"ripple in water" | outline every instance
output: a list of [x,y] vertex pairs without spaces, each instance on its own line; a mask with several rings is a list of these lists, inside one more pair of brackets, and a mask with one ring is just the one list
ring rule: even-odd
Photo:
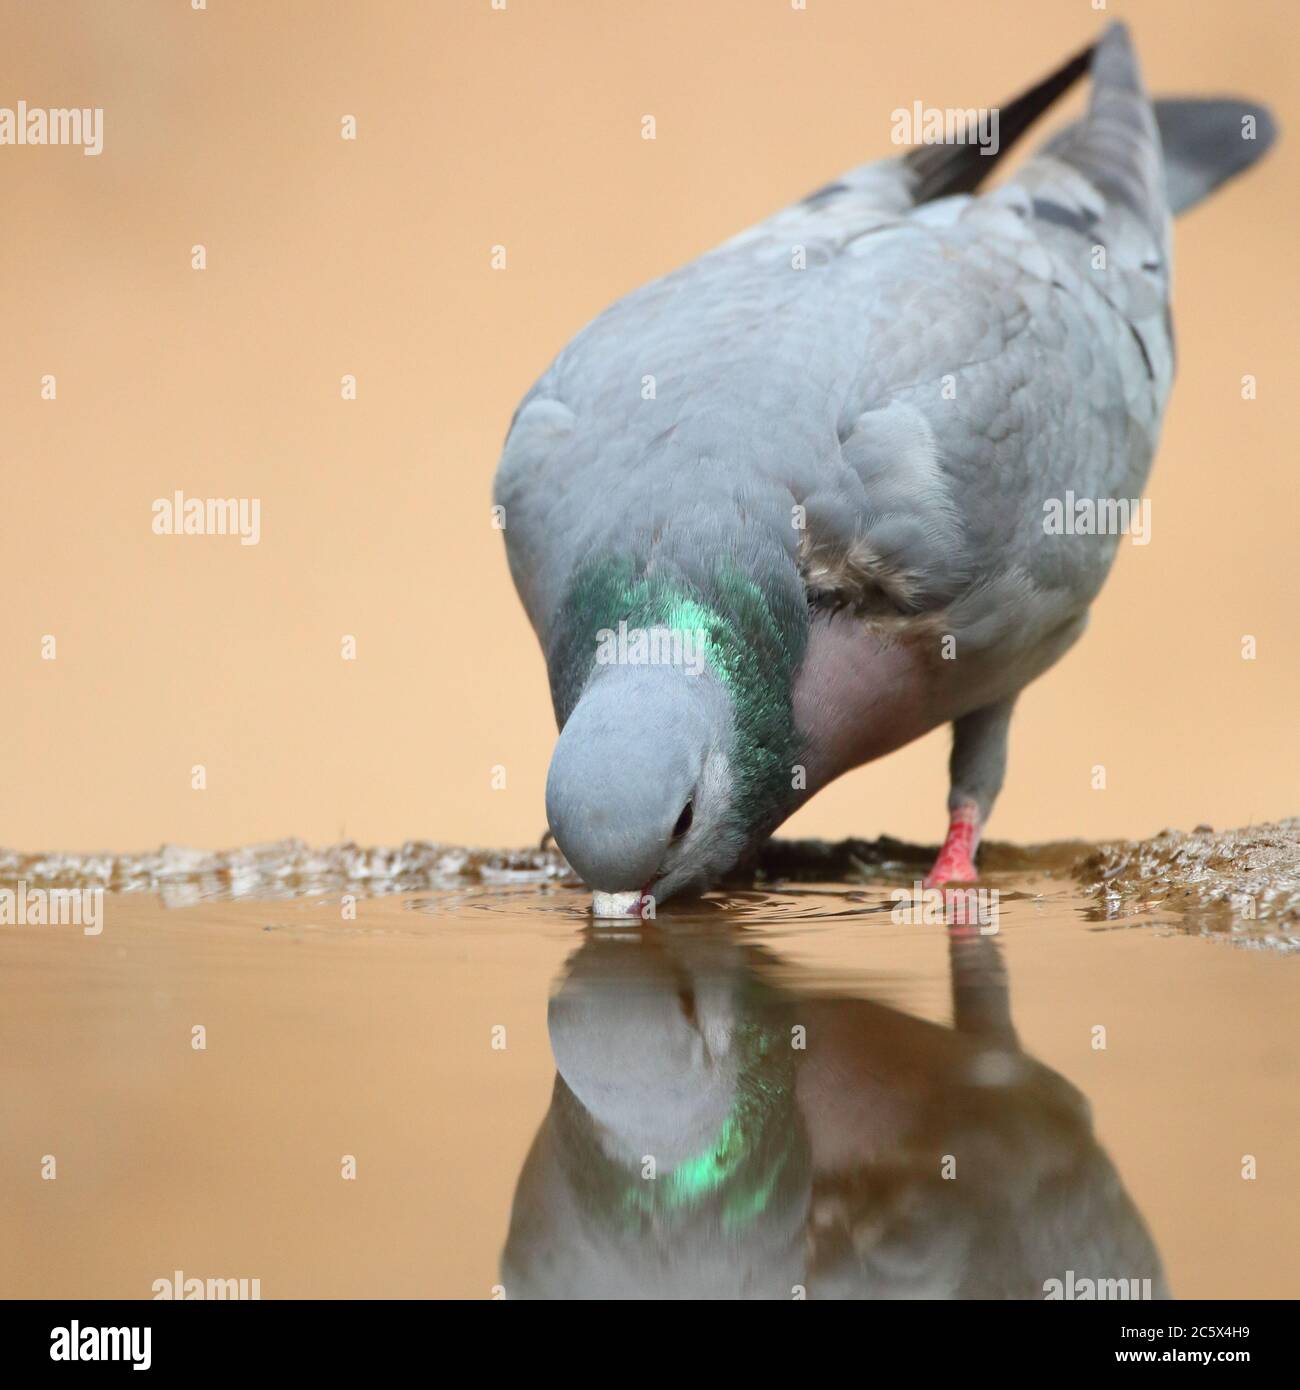
[[[688,900],[673,900],[659,909],[655,922],[667,926],[717,925],[778,927],[797,922],[843,920],[858,917],[888,917],[896,904],[885,889],[868,890],[837,886],[815,887],[789,886],[780,888],[734,889]],[[480,885],[414,898],[406,904],[410,910],[437,916],[489,914],[507,917],[517,922],[536,921],[539,915],[569,926],[590,926],[597,930],[620,930],[639,925],[635,920],[592,919],[590,892],[576,885],[528,883]]]

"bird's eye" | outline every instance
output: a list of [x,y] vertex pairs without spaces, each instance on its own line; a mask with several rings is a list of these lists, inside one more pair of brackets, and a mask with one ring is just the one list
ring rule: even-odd
[[679,838],[689,830],[693,820],[693,802],[688,802],[683,809],[673,829],[672,836],[674,840]]

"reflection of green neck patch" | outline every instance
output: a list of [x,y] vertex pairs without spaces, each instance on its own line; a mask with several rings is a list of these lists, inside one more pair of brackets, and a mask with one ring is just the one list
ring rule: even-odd
[[770,1051],[779,1037],[754,1024],[743,1025],[737,1040],[749,1053],[733,1104],[718,1133],[706,1149],[652,1181],[642,1180],[627,1188],[622,1199],[625,1212],[660,1213],[700,1204],[716,1193],[722,1193],[721,1221],[724,1231],[735,1233],[763,1214],[789,1162],[796,1129],[784,1116],[780,1121],[780,1142],[772,1143],[771,1122],[792,1094],[793,1053],[786,1044],[786,1057]]
[[732,1044],[743,1056],[732,1105],[717,1134],[703,1150],[655,1177],[610,1158],[596,1141],[587,1112],[558,1077],[553,1107],[567,1166],[584,1208],[625,1231],[644,1230],[680,1219],[693,1222],[711,1206],[723,1231],[736,1237],[806,1182],[806,1137],[797,1114],[794,1096],[795,1054],[787,1031],[752,1019],[741,1022]]
[[789,801],[796,748],[791,699],[793,677],[802,651],[803,629],[793,636],[782,627],[761,587],[732,564],[721,562],[714,569],[707,597],[681,575],[643,574],[625,557],[599,557],[576,569],[560,611],[548,653],[557,717],[563,722],[576,704],[592,668],[600,631],[616,631],[621,621],[631,629],[661,627],[692,637],[703,634],[705,661],[729,693],[734,708],[736,737],[731,756],[736,785],[736,807],[748,824],[756,824]]

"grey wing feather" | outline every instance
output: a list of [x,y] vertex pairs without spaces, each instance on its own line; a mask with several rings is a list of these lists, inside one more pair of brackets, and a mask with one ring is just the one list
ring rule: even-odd
[[[1092,57],[1093,96],[1086,117],[1062,133],[1002,188],[981,198],[949,197],[909,217],[909,228],[929,227],[930,239],[907,246],[914,288],[869,325],[875,343],[849,406],[862,409],[843,436],[843,458],[863,488],[852,531],[827,508],[811,523],[804,568],[815,590],[828,570],[844,586],[863,575],[856,606],[869,616],[884,598],[900,613],[933,611],[969,647],[1033,646],[1081,617],[1109,568],[1118,538],[1045,536],[1042,505],[1047,498],[1137,496],[1147,473],[1173,366],[1167,306],[1169,222],[1157,130],[1124,30],[1111,29]],[[925,345],[916,361],[909,343]]]

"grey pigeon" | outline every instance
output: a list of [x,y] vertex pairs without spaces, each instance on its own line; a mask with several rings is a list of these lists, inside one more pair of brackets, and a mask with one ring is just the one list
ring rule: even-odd
[[[824,784],[946,723],[953,724],[948,835],[929,881],[972,881],[979,837],[1003,780],[1009,719],[1018,694],[1077,641],[1122,536],[1061,517],[1081,499],[1105,507],[1142,496],[1174,370],[1170,301],[1171,219],[1260,157],[1274,138],[1270,113],[1241,99],[1149,100],[1126,28],[1117,23],[1089,50],[1001,110],[996,154],[971,143],[928,144],[861,168],[613,305],[571,340],[517,408],[496,479],[512,576],[546,656],[559,735],[549,772],[545,806],[555,840],[605,912],[647,915],[671,894],[710,887]],[[974,192],[1025,128],[1086,71],[1092,88],[1086,113],[1050,140],[994,191]]]

